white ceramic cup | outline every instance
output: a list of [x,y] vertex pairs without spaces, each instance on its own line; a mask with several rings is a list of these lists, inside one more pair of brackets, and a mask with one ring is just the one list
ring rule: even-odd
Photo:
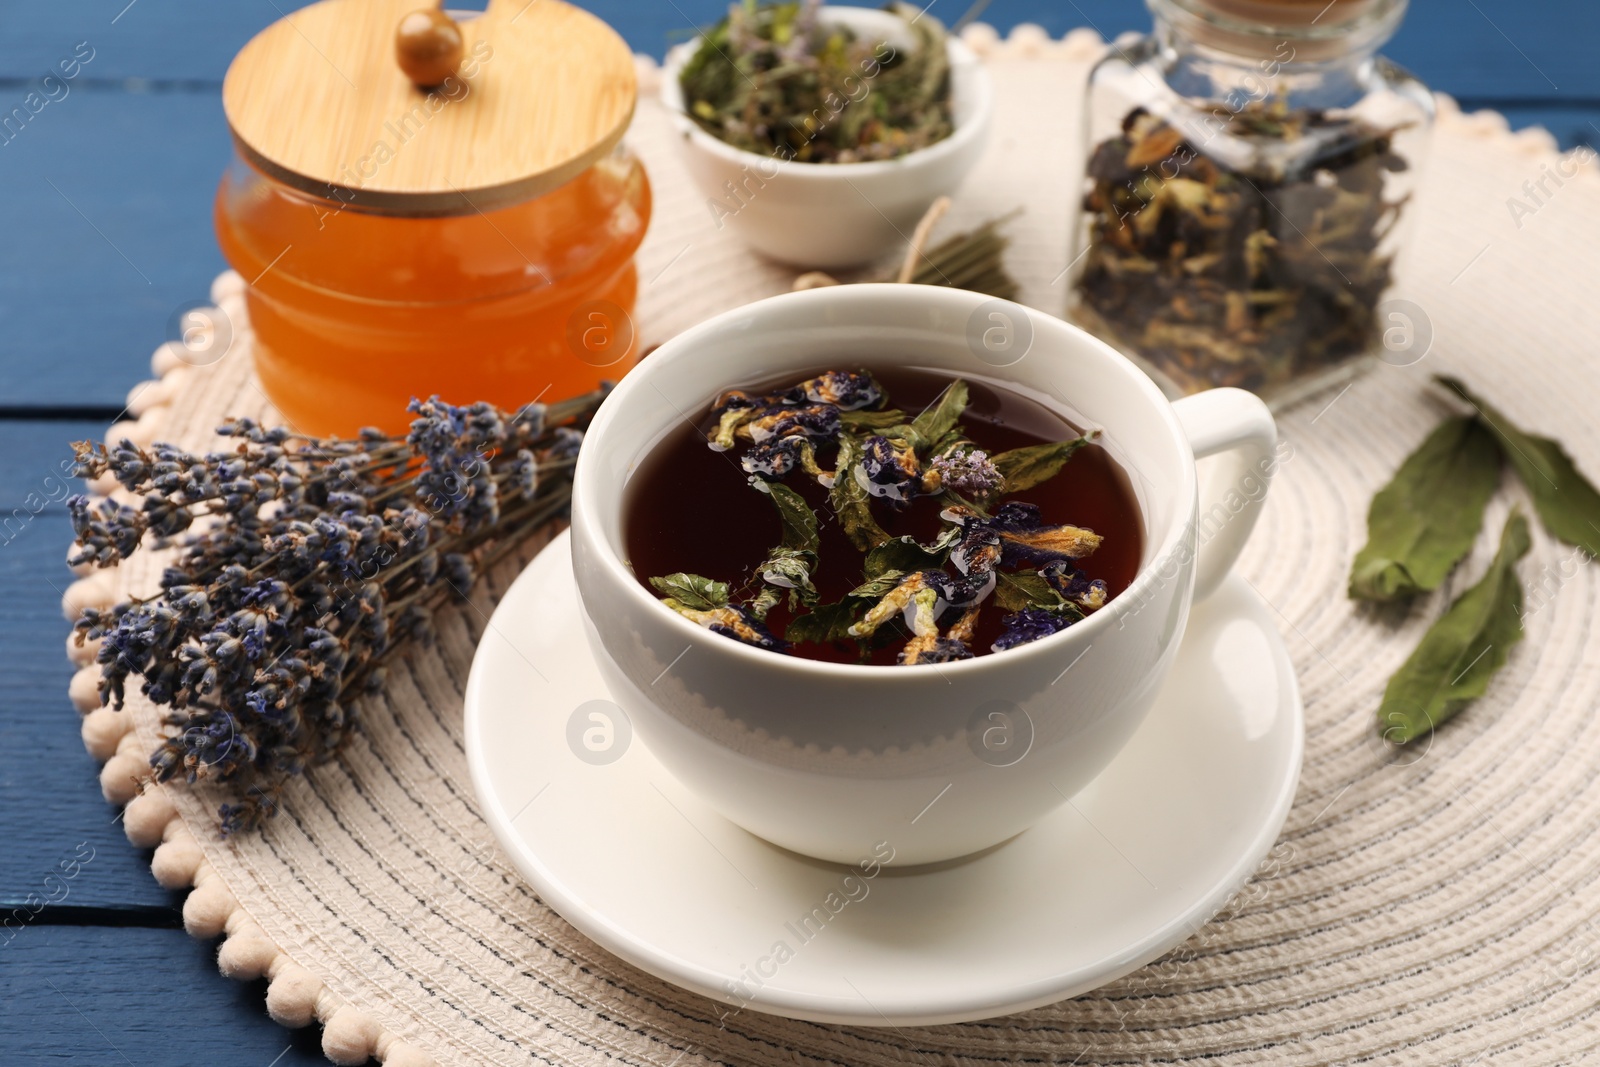
[[[834,164],[793,162],[737,149],[708,133],[687,115],[679,81],[682,67],[702,41],[698,38],[669,52],[662,73],[662,99],[681,135],[684,161],[718,228],[731,228],[746,244],[763,255],[802,267],[833,270],[856,266],[881,258],[885,249],[902,247],[927,209],[938,197],[954,193],[980,157],[987,142],[993,108],[993,88],[982,61],[955,36],[947,40],[951,71],[954,130],[950,138],[892,160]],[[897,48],[909,47],[903,20],[890,12],[859,7],[824,6],[819,16],[824,22],[849,26],[864,40],[882,40]],[[837,88],[839,102],[864,99],[872,87],[872,77],[863,76]]]
[[[575,470],[572,540],[576,581],[594,651],[610,691],[652,753],[689,788],[733,822],[778,845],[821,859],[854,863],[887,841],[901,865],[948,860],[1004,842],[1065,802],[1104,768],[1138,727],[1167,675],[1195,595],[1204,596],[1224,578],[1253,527],[1275,464],[1275,426],[1266,405],[1248,392],[1223,388],[1170,403],[1143,372],[1102,342],[1057,318],[970,292],[922,285],[848,285],[777,296],[719,315],[665,343],[629,373],[597,412]],[[1022,392],[1103,433],[1103,443],[1128,473],[1144,520],[1144,555],[1135,581],[1104,608],[1062,632],[1010,650],[959,662],[908,667],[840,665],[763,651],[704,629],[660,604],[624,563],[624,497],[640,462],[669,432],[705,412],[714,395],[732,385],[894,362],[928,368]],[[1199,496],[1195,457],[1213,455],[1204,497]]]

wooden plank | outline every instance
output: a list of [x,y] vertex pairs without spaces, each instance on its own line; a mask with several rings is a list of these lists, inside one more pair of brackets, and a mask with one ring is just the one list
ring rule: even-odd
[[[64,563],[71,530],[62,502],[68,490],[59,468],[71,439],[99,436],[106,428],[98,422],[0,422],[0,503],[0,673],[0,811],[6,812],[6,844],[0,851],[0,910],[9,911],[35,897],[69,908],[139,909],[145,922],[173,915],[182,897],[159,888],[149,872],[149,854],[128,844],[114,810],[101,799],[97,765],[82,747],[79,716],[67,699],[66,688],[74,670],[64,654],[68,625],[60,613],[60,597],[72,578]],[[31,922],[50,923],[57,917],[49,906]],[[65,881],[59,873],[76,858],[80,869]]]
[[167,337],[168,323],[178,309],[206,296],[212,279],[224,267],[212,233],[210,203],[232,150],[215,94],[77,91],[40,111],[0,153],[0,231],[7,238],[0,242],[0,396],[7,405],[121,406],[130,386],[149,375],[149,354]]
[[[72,420],[52,421],[0,421],[0,447],[7,461],[0,465],[0,551],[10,552],[14,545],[41,538],[31,527],[34,513],[62,513],[66,496],[82,491],[82,483],[69,477],[72,467],[71,441],[101,437],[108,426],[97,421]],[[0,597],[0,611],[4,610],[10,597]],[[68,574],[61,560],[56,561],[63,576]],[[60,543],[63,561],[66,551],[64,542]],[[8,653],[0,645],[0,657]],[[14,514],[19,508],[28,514]]]
[[[71,4],[9,4],[6,13],[8,31],[0,41],[0,76],[18,79],[41,77],[81,41],[89,41],[96,54],[82,76],[116,80],[129,78],[219,82],[230,58],[259,29],[302,3],[219,3],[203,0],[81,0]],[[1439,89],[1500,97],[1559,95],[1600,100],[1600,66],[1592,61],[1593,42],[1600,38],[1600,6],[1584,0],[1549,0],[1533,6],[1514,0],[1476,0],[1472,3],[1413,4],[1402,29],[1386,51]],[[634,50],[660,55],[670,43],[686,39],[693,25],[713,21],[724,13],[728,0],[676,0],[646,4],[635,0],[579,0],[619,30]],[[1005,31],[1018,22],[1037,22],[1057,36],[1079,25],[1093,25],[1109,36],[1150,25],[1144,6],[1121,0],[1010,0],[992,5],[983,17]],[[951,23],[968,7],[967,0],[934,0],[930,12]],[[451,0],[451,8],[482,7],[482,2]]]
[[53,927],[26,928],[0,951],[0,1058],[10,1067],[84,1064],[207,1067],[223,1064],[251,1067],[327,1067],[320,1046],[320,1029],[284,1030],[267,1016],[264,1006],[265,981],[242,983],[222,977],[216,969],[214,945],[195,941],[179,930]]
[[73,3],[7,3],[5,17],[11,32],[0,45],[0,76],[35,79],[47,73],[80,42],[88,42],[96,53],[82,74],[97,79],[202,80],[219,82],[229,60],[256,32],[285,13],[306,5],[307,0],[277,0],[273,3],[220,3],[206,0],[79,0]]

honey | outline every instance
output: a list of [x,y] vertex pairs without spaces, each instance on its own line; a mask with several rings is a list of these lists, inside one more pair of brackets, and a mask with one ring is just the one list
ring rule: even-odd
[[216,230],[224,256],[249,284],[246,296],[258,377],[268,396],[298,433],[348,435],[368,424],[398,433],[408,425],[407,401],[436,393],[454,404],[485,400],[509,410],[535,399],[550,401],[586,392],[624,372],[636,357],[637,337],[631,318],[638,283],[633,258],[650,219],[650,183],[638,161],[620,150],[550,193],[495,210],[437,217],[405,217],[363,210],[284,186],[240,159],[225,175],[216,199]]

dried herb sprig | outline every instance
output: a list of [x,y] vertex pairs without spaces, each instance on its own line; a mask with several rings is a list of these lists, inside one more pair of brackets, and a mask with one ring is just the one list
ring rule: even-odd
[[1429,629],[1403,666],[1389,679],[1378,715],[1379,727],[1388,742],[1404,745],[1440,726],[1473,699],[1485,693],[1494,674],[1506,663],[1511,647],[1524,637],[1520,618],[1523,594],[1515,567],[1528,552],[1531,544],[1527,519],[1515,510],[1505,525],[1498,550],[1484,578],[1461,595]]
[[[949,198],[942,197],[931,206],[919,224],[906,250],[904,263],[895,273],[865,280],[944,286],[963,289],[1013,301],[1021,289],[1004,265],[1004,254],[1011,240],[1000,228],[1019,214],[1021,209],[987,221],[972,230],[956,234],[931,247],[926,246],[932,230],[950,206]],[[796,291],[839,285],[841,281],[825,272],[809,271],[799,276],[792,285]]]
[[1020,288],[1004,267],[1003,256],[1011,241],[999,229],[1019,212],[1015,211],[1005,216],[989,220],[973,230],[955,235],[928,249],[919,256],[909,279],[910,283],[947,286],[981,293],[1002,299],[1015,300]]
[[[990,650],[1002,651],[1059,631],[1105,605],[1109,587],[1083,573],[1075,563],[1098,548],[1101,537],[1082,527],[1046,524],[1039,507],[1007,497],[1049,481],[1092,436],[1019,448],[990,457],[973,443],[959,422],[968,405],[968,386],[957,379],[916,416],[888,406],[888,397],[869,372],[831,371],[762,397],[729,390],[713,406],[707,444],[718,452],[735,450],[753,488],[768,495],[778,509],[783,531],[781,542],[756,570],[760,582],[746,595],[715,579],[683,572],[648,579],[668,607],[715,632],[771,651],[788,652],[796,644],[857,642],[863,659],[893,633],[889,624],[900,618],[912,634],[897,658],[902,666],[970,658],[980,612],[991,595],[1005,613],[1003,634]],[[821,565],[849,569],[850,562],[819,559],[818,517],[785,479],[798,469],[827,489],[832,516],[858,551],[864,581],[834,604],[819,604],[813,576]],[[928,545],[884,532],[872,509],[903,510],[919,497],[938,497],[942,527]],[[793,615],[782,638],[767,629],[768,613],[787,596]]]
[[706,131],[737,148],[796,162],[841,163],[891,159],[939,142],[953,132],[948,55],[944,29],[936,19],[908,4],[892,4],[914,46],[904,50],[884,41],[859,39],[852,30],[823,21],[820,0],[767,3],[745,0],[730,7],[728,17],[704,32],[701,46],[681,70],[680,83],[690,116]]
[[1571,457],[1558,441],[1522,430],[1489,403],[1472,392],[1458,379],[1440,376],[1436,381],[1471,407],[1486,428],[1500,444],[1503,453],[1529,493],[1535,508],[1547,530],[1554,536],[1585,551],[1590,558],[1600,555],[1600,491],[1580,473]]
[[[1507,461],[1520,478],[1548,532],[1593,556],[1600,551],[1600,493],[1583,475],[1558,441],[1524,431],[1455,378],[1439,377],[1435,381],[1474,409],[1472,414],[1447,418],[1407,457],[1389,483],[1373,498],[1368,517],[1369,538],[1352,565],[1348,594],[1354,599],[1397,602],[1437,588],[1469,551],[1482,525],[1483,513]],[[1429,733],[1486,690],[1491,678],[1505,664],[1510,647],[1522,638],[1521,609],[1523,593],[1515,568],[1531,547],[1528,522],[1515,511],[1503,530],[1499,550],[1486,575],[1452,603],[1389,682],[1377,715],[1380,732],[1392,743],[1405,743]]]
[[1394,600],[1436,589],[1470,549],[1481,528],[1484,509],[1500,478],[1501,455],[1492,433],[1474,416],[1446,419],[1404,462],[1389,483],[1373,498],[1368,515],[1369,539],[1353,561],[1348,591],[1352,598],[1376,601]]
[[603,392],[508,413],[483,403],[458,408],[435,398],[410,405],[417,418],[403,439],[367,429],[356,440],[313,439],[239,418],[217,429],[235,443],[229,450],[195,454],[168,444],[75,444],[79,475],[90,479],[110,472],[136,500],[136,505],[77,497],[69,501],[81,562],[110,567],[144,548],[181,546],[154,596],[84,613],[76,624],[76,641],[100,640],[101,700],[121,709],[129,679],[138,677],[143,695],[170,710],[164,721],[174,731],[150,757],[155,779],[226,782],[234,799],[219,811],[223,833],[256,828],[279,808],[284,785],[297,774],[334,756],[357,725],[359,697],[382,689],[386,664],[410,642],[431,640],[433,611],[541,527],[567,513],[576,453]]

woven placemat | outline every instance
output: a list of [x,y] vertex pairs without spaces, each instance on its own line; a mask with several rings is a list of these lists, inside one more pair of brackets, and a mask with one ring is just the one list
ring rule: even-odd
[[[1596,938],[1600,931],[1600,640],[1597,572],[1574,550],[1540,535],[1521,572],[1529,590],[1525,640],[1489,693],[1431,741],[1396,756],[1376,741],[1372,719],[1384,683],[1452,593],[1448,588],[1404,616],[1367,614],[1342,596],[1345,568],[1362,539],[1369,497],[1439,417],[1425,381],[1445,370],[1484,388],[1519,422],[1561,437],[1592,477],[1600,474],[1600,312],[1590,292],[1600,233],[1600,186],[1590,152],[1574,178],[1543,130],[1510,134],[1497,114],[1460,115],[1446,99],[1423,195],[1411,291],[1436,331],[1430,354],[1414,367],[1384,367],[1283,415],[1282,434],[1292,445],[1241,570],[1279,614],[1307,700],[1307,759],[1284,835],[1252,883],[1179,949],[1126,979],[1066,1003],[988,1022],[926,1028],[861,1029],[794,1022],[746,1011],[720,1022],[719,1006],[634,970],[589,942],[549,910],[498,855],[472,796],[462,744],[462,691],[477,638],[518,566],[509,562],[439,620],[439,644],[392,672],[388,691],[362,708],[365,728],[338,762],[306,775],[262,835],[218,839],[214,797],[200,790],[137,788],[159,734],[157,711],[135,698],[123,714],[93,707],[96,668],[84,667],[72,685],[108,799],[125,803],[129,839],[154,847],[154,874],[167,887],[194,886],[183,915],[194,936],[225,936],[218,962],[234,978],[269,977],[268,1010],[287,1026],[323,1023],[325,1051],[337,1063],[440,1064],[865,1065],[1087,1064],[1574,1064],[1600,1044]],[[979,25],[967,37],[990,58],[1000,103],[996,141],[950,221],[956,227],[1025,204],[1009,260],[1027,303],[1053,312],[1063,306],[1067,203],[1074,193],[1072,106],[1100,40],[1083,30],[1058,43],[1027,27],[1003,42]],[[656,183],[657,216],[640,258],[645,339],[658,341],[719,310],[789,288],[793,275],[744,253],[689,185],[659,105],[643,102],[630,138]],[[210,368],[189,368],[158,352],[159,381],[135,391],[133,420],[109,434],[203,448],[224,414],[272,415],[251,374],[244,330],[234,351]],[[74,584],[67,605],[99,604],[154,585],[154,559]],[[237,325],[244,322],[239,278],[223,275],[213,297]],[[1484,543],[1454,582],[1474,579],[1490,553]],[[1557,172],[1535,203],[1523,184]]]

